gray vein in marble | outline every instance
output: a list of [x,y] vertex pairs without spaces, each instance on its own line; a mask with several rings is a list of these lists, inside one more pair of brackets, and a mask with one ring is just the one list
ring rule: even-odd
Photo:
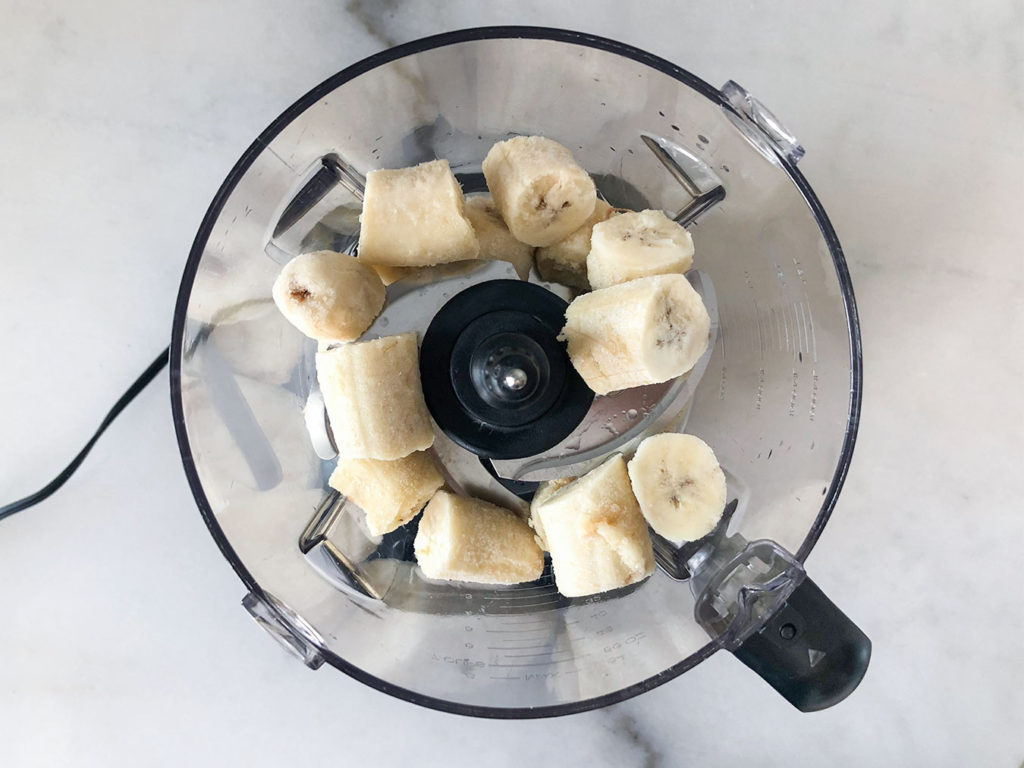
[[639,768],[657,768],[666,764],[664,757],[654,744],[649,734],[645,732],[634,716],[624,711],[620,708],[612,708],[606,711],[611,721],[609,729],[613,735],[624,740],[629,744],[630,752],[641,759],[635,764]]
[[394,18],[398,4],[397,0],[350,0],[346,5],[346,9],[359,24],[363,26],[367,33],[385,47],[393,47],[399,41],[388,32],[389,21]]

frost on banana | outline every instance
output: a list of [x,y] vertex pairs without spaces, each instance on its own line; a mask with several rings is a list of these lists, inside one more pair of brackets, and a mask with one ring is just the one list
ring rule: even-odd
[[574,366],[591,389],[598,394],[667,381],[688,372],[708,347],[710,318],[701,298],[684,276],[672,274],[641,278],[579,296],[567,308],[565,325],[559,338],[568,341],[568,353]]
[[534,530],[538,544],[544,551],[548,551],[548,547],[542,524],[538,512],[540,506],[559,490],[576,480],[575,476],[550,480],[545,482],[538,487],[531,501],[529,524]]
[[473,227],[480,246],[480,258],[488,260],[500,260],[511,263],[522,281],[528,279],[533,263],[534,247],[516,239],[506,226],[492,198],[486,194],[467,198],[466,203],[466,215]]
[[632,490],[623,457],[617,454],[589,473],[551,494],[537,506],[534,515],[540,522],[551,558],[558,592],[568,597],[584,596],[619,588],[642,580],[653,572],[655,563],[648,528]]
[[443,490],[437,492],[424,509],[414,544],[416,559],[423,573],[429,578],[492,584],[512,584],[533,581],[540,577],[543,569],[543,554],[535,542],[533,532],[525,521],[511,510],[477,499],[458,496]]
[[424,266],[476,258],[479,254],[479,247],[472,226],[465,215],[463,193],[446,160],[429,161],[410,168],[373,170],[367,174],[358,248],[359,260],[370,265],[397,266]]
[[297,256],[284,267],[274,282],[272,293],[276,305],[287,320],[304,334],[314,339],[346,342],[358,338],[373,322],[382,309],[385,299],[385,286],[374,271],[351,256],[331,251],[318,251]]
[[675,273],[682,274],[692,266],[694,251],[692,239],[687,230],[660,211],[647,210],[639,212],[628,212],[597,223],[593,228],[590,242],[591,248],[586,260],[586,271],[591,288],[599,289],[647,276]]
[[595,225],[604,221],[619,211],[602,200],[598,199],[592,214],[582,225],[563,239],[549,246],[537,249],[535,254],[538,273],[545,280],[562,284],[580,290],[590,290],[591,286],[587,275],[587,258],[591,248],[592,231]]
[[337,490],[366,512],[367,527],[372,535],[379,536],[394,530],[412,519],[445,482],[430,452],[416,451],[403,458],[392,460],[364,459],[340,459],[328,482],[331,487]]
[[722,518],[727,496],[725,476],[711,448],[696,436],[676,433],[664,433],[644,439],[627,467],[632,486],[644,516],[654,531],[673,542],[694,541],[710,533]]
[[317,376],[340,457],[347,458],[399,459],[415,451],[428,449],[433,443],[434,435],[421,387],[416,334],[408,333],[343,346],[316,353]]
[[577,164],[570,150],[554,141],[543,137],[531,136],[514,138],[495,144],[484,159],[482,167],[487,185],[504,222],[516,239],[534,246],[548,246],[561,240],[581,226],[592,214],[597,200],[595,184],[585,170]]

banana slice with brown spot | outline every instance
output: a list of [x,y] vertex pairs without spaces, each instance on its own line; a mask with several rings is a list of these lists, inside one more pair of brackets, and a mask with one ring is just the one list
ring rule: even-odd
[[358,338],[373,322],[383,307],[385,300],[384,284],[374,271],[351,256],[331,251],[318,251],[294,257],[280,272],[273,285],[272,294],[276,305],[287,320],[305,335],[318,340],[347,342]]
[[704,352],[709,342],[710,318],[701,298],[684,276],[673,274],[642,278],[585,294],[575,299],[566,310],[566,323],[559,337],[568,341],[568,352],[573,365],[591,389],[598,394],[667,381],[688,372]]
[[534,511],[550,553],[558,592],[568,597],[584,596],[619,588],[641,581],[653,572],[655,564],[648,528],[632,490],[623,457],[617,454],[595,469],[543,498]]
[[592,288],[599,289],[647,276],[675,273],[684,274],[693,264],[694,248],[692,238],[687,230],[660,211],[645,210],[638,212],[627,212],[597,223],[593,228],[590,251],[586,259],[587,278]]
[[704,441],[692,435],[673,433],[664,433],[646,438],[640,445],[628,466],[630,481],[644,517],[656,533],[673,542],[696,541],[714,530],[723,514],[727,497],[727,488],[725,476],[713,451]]
[[489,190],[506,225],[516,239],[534,246],[548,246],[564,238],[582,225],[593,212],[597,200],[594,182],[589,175],[576,161],[569,149],[550,139],[538,136],[515,137],[495,144],[484,159],[482,168]]

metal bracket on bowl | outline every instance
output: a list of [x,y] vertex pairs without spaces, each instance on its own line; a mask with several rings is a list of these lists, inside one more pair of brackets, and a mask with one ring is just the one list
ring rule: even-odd
[[324,643],[323,638],[303,619],[274,596],[265,592],[260,595],[250,591],[242,600],[242,604],[256,622],[288,652],[301,660],[310,669],[317,669],[325,662],[321,650]]
[[649,134],[641,134],[642,141],[672,177],[685,190],[692,200],[673,215],[673,219],[682,226],[689,226],[716,205],[725,199],[726,191],[719,177],[704,161],[666,138]]
[[[369,535],[360,525],[362,513],[347,516],[349,501],[342,495],[333,490],[323,500],[301,535],[298,544],[300,550],[309,562],[336,587],[352,597],[381,600],[388,585],[373,582],[363,575],[355,562],[374,551],[380,542]],[[345,546],[340,546],[330,537],[337,534],[345,535]],[[343,530],[338,530],[343,518],[352,523]],[[346,551],[351,553],[359,551],[355,561]]]

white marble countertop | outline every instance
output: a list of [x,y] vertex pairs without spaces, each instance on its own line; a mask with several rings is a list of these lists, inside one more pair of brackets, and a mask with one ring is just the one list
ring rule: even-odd
[[871,3],[851,10],[798,3],[641,4],[593,3],[352,2],[66,3],[0,2],[0,228],[3,232],[0,329],[6,363],[0,380],[1,500],[34,491],[72,455],[119,393],[168,341],[173,301],[191,239],[214,192],[242,150],[286,105],[329,74],[390,44],[453,28],[502,22],[580,28],[647,48],[718,84],[734,77],[778,113],[809,149],[801,167],[822,199],[845,246],[861,312],[866,378],[864,413],[854,463],[838,507],[808,564],[816,579],[873,637],[874,655],[868,677],[851,699],[828,711],[801,716],[726,653],[640,698],[600,711],[548,721],[476,721],[418,708],[376,692],[328,668],[308,673],[259,631],[238,605],[244,589],[215,547],[194,505],[180,465],[170,418],[166,377],[146,391],[105,437],[66,488],[41,506],[0,524],[0,760],[6,766],[400,765],[522,765],[707,766],[1020,765],[1024,758],[1024,605],[1016,593],[1022,570],[1024,312],[1020,226],[1024,167],[1024,16],[1015,0],[971,4]]

